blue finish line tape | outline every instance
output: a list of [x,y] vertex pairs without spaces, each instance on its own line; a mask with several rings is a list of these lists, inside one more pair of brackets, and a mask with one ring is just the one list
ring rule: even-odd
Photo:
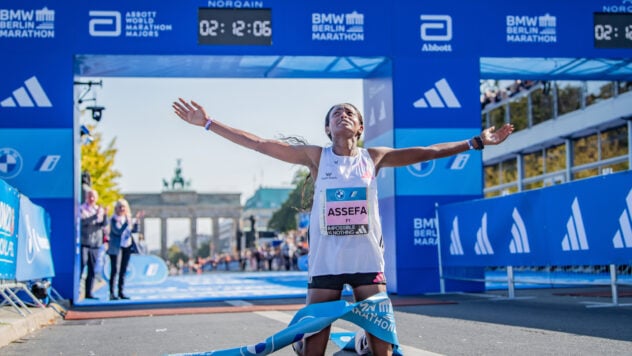
[[[235,348],[197,353],[191,353],[169,354],[168,356],[201,356],[205,355],[222,356],[247,355],[266,355],[279,350],[303,338],[305,334],[318,332],[338,319],[342,319],[353,323],[375,336],[394,345],[394,355],[403,355],[399,349],[392,304],[386,293],[382,292],[362,301],[354,303],[350,303],[342,300],[312,304],[301,309],[295,314],[288,327],[267,338],[265,341],[252,345],[243,346]],[[353,338],[341,348],[346,348],[353,344]]]

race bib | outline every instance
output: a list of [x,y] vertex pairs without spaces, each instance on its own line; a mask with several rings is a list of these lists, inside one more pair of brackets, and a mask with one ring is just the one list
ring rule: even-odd
[[325,191],[323,217],[322,221],[324,222],[326,234],[335,236],[346,235],[360,235],[367,234],[369,230],[369,208],[367,198],[367,187],[357,187],[355,188],[340,188],[328,189]]

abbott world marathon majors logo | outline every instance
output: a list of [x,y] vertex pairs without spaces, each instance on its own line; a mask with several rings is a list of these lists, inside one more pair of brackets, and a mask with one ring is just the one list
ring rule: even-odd
[[55,11],[45,7],[41,9],[0,9],[0,38],[17,38],[21,39],[40,38],[55,38]]
[[136,38],[157,38],[163,32],[172,31],[173,27],[172,24],[166,24],[157,22],[158,11],[128,11],[123,14],[118,11],[101,11],[93,10],[89,12],[89,34],[94,37],[118,37],[122,36]]
[[506,41],[512,43],[557,43],[557,38],[556,34],[557,26],[557,18],[547,13],[547,14],[539,16],[510,15],[506,16]]
[[312,40],[321,41],[364,41],[364,14],[354,11],[351,13],[312,13]]
[[23,167],[23,161],[22,157],[17,150],[12,148],[6,147],[4,148],[0,148],[0,179],[10,179],[16,177],[21,171]]

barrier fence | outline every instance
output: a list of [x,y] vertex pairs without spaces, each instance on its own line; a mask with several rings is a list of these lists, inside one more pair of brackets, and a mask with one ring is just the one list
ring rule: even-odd
[[[28,304],[33,304],[39,307],[44,307],[42,299],[51,298],[56,299],[50,293],[59,297],[58,293],[50,286],[50,279],[55,276],[50,244],[50,221],[48,213],[41,207],[35,204],[27,197],[21,194],[13,187],[0,179],[0,306],[9,304],[22,316],[32,313],[28,309]],[[37,293],[32,292],[37,289]]]
[[[501,197],[462,202],[437,206],[436,213],[440,234],[438,250],[441,293],[445,291],[445,280],[459,280],[490,281],[485,278],[470,278],[446,274],[446,270],[467,267],[505,267],[508,276],[501,279],[507,283],[509,297],[514,298],[515,283],[538,283],[533,279],[518,279],[514,273],[516,266],[534,267],[553,266],[607,266],[610,277],[607,283],[612,289],[612,305],[618,305],[618,285],[631,285],[629,281],[620,281],[617,266],[628,266],[632,264],[632,170],[619,173],[604,175],[556,186],[523,192]],[[603,281],[557,281],[557,283],[603,285]]]

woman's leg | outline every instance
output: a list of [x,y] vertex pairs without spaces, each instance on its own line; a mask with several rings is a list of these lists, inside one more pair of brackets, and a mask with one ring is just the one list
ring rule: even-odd
[[[330,325],[317,333],[308,337],[304,341],[304,351],[303,355],[307,356],[320,355],[324,355],[325,353],[330,333]],[[341,291],[329,289],[308,289],[307,300],[307,305],[311,304],[323,302],[339,300],[341,296]]]
[[[366,333],[367,338],[372,354],[376,356],[392,355],[393,350],[391,344],[380,339],[368,333]],[[378,293],[387,291],[385,285],[374,284],[376,285],[364,285],[356,287],[353,291],[356,302],[366,299]]]
[[131,255],[131,248],[121,248],[121,258],[120,269],[118,279],[118,296],[122,299],[128,299],[126,295],[123,293],[125,281],[126,272]]
[[115,285],[117,277],[118,265],[118,255],[115,255],[109,254],[110,262],[110,279],[109,283],[110,289],[110,299],[118,299],[116,298],[115,289]]

